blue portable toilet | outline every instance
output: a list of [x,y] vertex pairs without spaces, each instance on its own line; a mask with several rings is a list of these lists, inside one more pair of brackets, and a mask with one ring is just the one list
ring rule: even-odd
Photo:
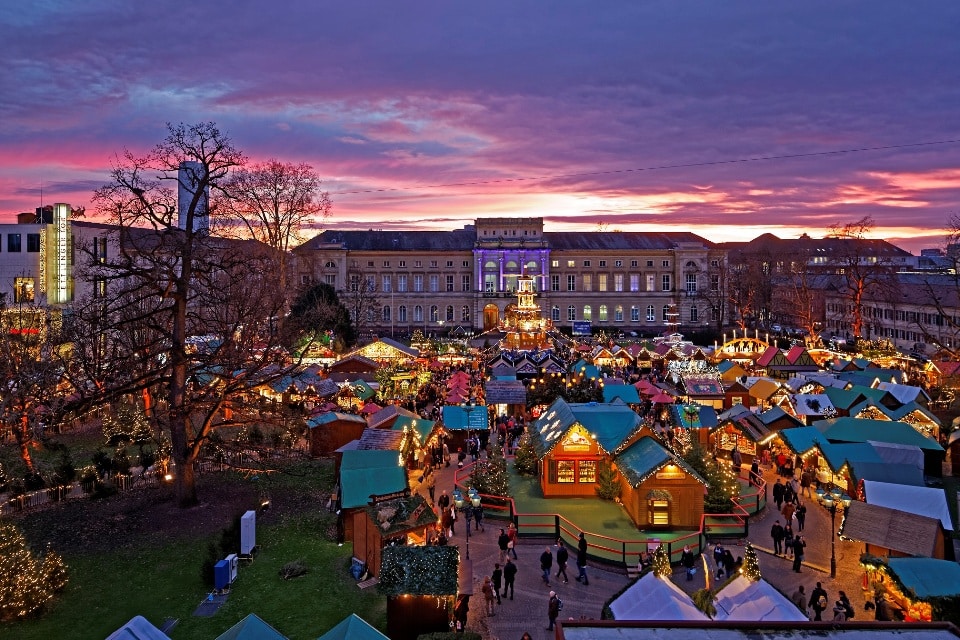
[[220,590],[226,589],[230,583],[230,569],[229,562],[225,559],[217,562],[214,566],[214,583],[215,589]]

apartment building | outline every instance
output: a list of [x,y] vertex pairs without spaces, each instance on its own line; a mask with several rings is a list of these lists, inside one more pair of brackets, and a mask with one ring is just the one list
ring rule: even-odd
[[717,260],[712,243],[690,232],[545,232],[543,218],[487,218],[453,231],[326,230],[294,250],[297,277],[302,286],[321,281],[350,296],[364,290],[376,303],[365,323],[367,330],[403,335],[418,329],[435,334],[456,326],[479,333],[497,328],[509,306],[516,303],[517,277],[533,276],[542,313],[560,327],[572,328],[575,321],[606,330],[645,333],[663,331],[675,312],[682,328],[700,328],[711,323],[711,315],[697,293],[710,286],[710,260]]

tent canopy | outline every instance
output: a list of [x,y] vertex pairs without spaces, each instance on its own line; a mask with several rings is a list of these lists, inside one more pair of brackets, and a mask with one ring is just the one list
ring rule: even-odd
[[692,599],[681,589],[667,579],[656,577],[653,572],[649,572],[624,591],[619,597],[610,603],[610,609],[616,620],[662,620],[666,621],[685,620],[707,621],[709,618],[693,604]]
[[110,635],[106,640],[170,640],[169,636],[161,631],[142,616],[139,615],[132,618],[125,624]]
[[738,576],[717,593],[715,601],[716,613],[714,620],[721,621],[780,622],[806,622],[810,619],[788,599],[765,580],[753,581],[743,576]]
[[864,484],[866,503],[939,519],[945,530],[950,531],[954,529],[946,499],[946,494],[942,488],[929,488],[865,480]]

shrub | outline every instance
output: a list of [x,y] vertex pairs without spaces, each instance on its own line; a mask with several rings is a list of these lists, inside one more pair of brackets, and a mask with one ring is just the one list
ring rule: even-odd
[[285,580],[287,580],[304,575],[309,571],[306,564],[302,559],[298,559],[283,566],[279,572],[280,577]]

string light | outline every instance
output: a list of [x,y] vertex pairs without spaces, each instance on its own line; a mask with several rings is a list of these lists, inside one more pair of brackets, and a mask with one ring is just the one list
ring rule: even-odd
[[26,618],[39,612],[55,595],[63,590],[67,583],[67,568],[61,557],[48,546],[44,556],[40,559],[31,552],[21,531],[11,523],[0,523],[0,622]]

